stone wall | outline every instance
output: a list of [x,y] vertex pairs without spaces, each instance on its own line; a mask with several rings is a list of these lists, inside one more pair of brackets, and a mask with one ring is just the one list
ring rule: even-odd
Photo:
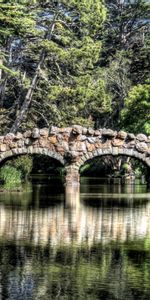
[[9,157],[25,153],[36,154],[34,153],[47,155],[61,162],[66,168],[66,172],[69,174],[70,182],[73,177],[77,178],[77,174],[80,167],[88,160],[100,155],[125,155],[137,158],[144,162],[150,168],[150,138],[143,134],[136,135],[122,131],[117,132],[110,129],[105,129],[94,130],[91,128],[86,128],[75,124],[74,126],[65,128],[59,128],[52,126],[50,131],[46,128],[41,129],[35,128],[33,130],[29,130],[23,133],[19,132],[15,134],[9,133],[4,136],[0,136],[0,162]]

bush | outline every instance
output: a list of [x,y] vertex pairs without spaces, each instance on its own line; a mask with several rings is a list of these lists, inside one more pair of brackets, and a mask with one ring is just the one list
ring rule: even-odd
[[17,187],[21,185],[21,171],[20,171],[15,168],[11,166],[6,165],[0,169],[0,178],[4,183],[4,188],[7,189],[12,189]]
[[33,164],[33,160],[31,156],[27,155],[23,155],[21,156],[20,156],[16,158],[15,158],[7,163],[9,166],[13,167],[19,171],[21,172],[21,178],[23,179],[27,178],[27,177],[30,173],[32,170]]

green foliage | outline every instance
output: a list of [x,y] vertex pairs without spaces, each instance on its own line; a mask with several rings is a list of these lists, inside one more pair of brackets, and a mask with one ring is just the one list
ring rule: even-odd
[[87,163],[83,165],[80,169],[80,173],[81,175],[84,174],[85,171],[85,173],[89,171],[90,171],[91,164],[89,163]]
[[1,64],[0,65],[0,69],[4,71],[6,72],[4,73],[7,73],[11,76],[16,77],[14,76],[19,76],[19,73],[10,69],[5,66]]
[[31,173],[33,164],[32,157],[31,157],[28,155],[23,155],[6,162],[6,163],[0,170],[0,178],[3,182],[4,180],[4,188],[8,189],[14,189],[18,187],[21,183],[21,181],[26,179],[29,174]]
[[150,62],[149,58],[150,52],[150,38],[149,33],[150,25],[149,21],[150,11],[150,5],[149,1],[138,0],[132,1],[128,1],[106,0],[106,5],[108,12],[107,18],[104,24],[102,43],[102,56],[100,59],[101,66],[103,66],[106,78],[106,83],[111,94],[112,100],[111,107],[112,109],[108,118],[106,118],[104,124],[108,127],[121,127],[120,118],[121,112],[124,107],[125,100],[131,88],[143,83],[150,77]]
[[128,172],[129,167],[128,163],[124,163],[122,166],[122,168],[124,172]]
[[19,35],[17,34],[23,35],[28,33],[35,32],[35,21],[34,16],[32,12],[29,8],[29,1],[16,1],[15,3],[9,0],[6,4],[4,0],[2,0],[0,4],[0,16],[1,22],[0,26],[1,38],[3,39],[7,38],[8,35]]
[[6,165],[0,169],[0,179],[4,181],[4,188],[9,190],[19,187],[21,184],[21,171],[20,171],[13,167],[8,165]]
[[[6,107],[10,109],[15,102],[15,98],[19,99],[19,108],[34,76],[37,66],[40,61],[42,52],[44,55],[44,62],[41,66],[38,76],[38,85],[34,92],[34,99],[31,104],[28,113],[28,121],[21,127],[30,127],[35,126],[35,122],[39,126],[55,124],[61,126],[77,122],[81,124],[90,125],[94,125],[93,118],[98,118],[103,113],[110,111],[110,99],[103,79],[99,78],[100,70],[98,63],[101,51],[101,41],[97,39],[102,29],[103,23],[106,17],[106,9],[102,1],[85,0],[81,2],[78,0],[60,1],[59,6],[54,1],[50,2],[36,1],[36,6],[33,2],[17,0],[15,4],[10,1],[1,5],[2,25],[2,32],[7,28],[7,34],[2,35],[7,44],[7,36],[11,35],[14,42],[18,40],[20,44],[16,48],[15,53],[11,53],[11,44],[5,46],[9,49],[9,57],[6,56],[6,62],[2,61],[3,69],[2,76],[3,74],[2,87],[3,99],[2,106]],[[15,77],[16,73],[13,72],[19,71],[19,78],[7,78],[10,69]],[[10,117],[14,120],[17,115],[15,109]],[[56,18],[52,33],[50,34],[54,18]],[[49,12],[51,14],[51,18],[43,16]],[[9,59],[11,56],[12,61],[10,66]],[[22,58],[22,62],[20,65],[20,54]],[[4,113],[1,121],[6,117]],[[8,86],[11,86],[11,91]]]
[[33,160],[31,156],[27,155],[23,155],[21,156],[20,156],[11,160],[7,163],[8,165],[9,166],[14,168],[18,171],[20,172],[22,180],[23,179],[27,178],[27,176],[31,173],[33,165]]
[[121,120],[122,122],[122,126],[129,131],[134,132],[136,133],[141,132],[145,133],[149,135],[150,133],[150,84],[148,80],[146,83],[142,85],[140,84],[132,88],[129,93],[127,98],[125,100],[125,107],[122,112],[122,116]]
[[[8,131],[18,116],[35,75],[37,74],[37,82],[31,94],[31,102],[21,122],[21,129],[36,127],[48,127],[52,125],[65,126],[77,123],[85,126],[123,128],[136,132],[142,131],[149,134],[149,115],[147,107],[149,100],[142,90],[148,90],[148,83],[145,83],[150,75],[149,55],[150,51],[149,26],[149,14],[150,10],[149,3],[143,1],[125,2],[120,2],[116,0],[106,1],[104,6],[103,1],[95,0],[68,0],[54,1],[35,0],[31,1],[25,0],[8,1],[2,0],[0,4],[0,16],[1,20],[0,29],[0,121],[1,134]],[[136,110],[140,110],[138,122],[136,121]],[[133,106],[127,102],[132,98]],[[43,63],[38,67],[41,61],[43,56]],[[132,118],[131,108],[135,119]],[[136,97],[141,99],[136,101]],[[139,105],[134,104],[139,101]],[[146,119],[144,114],[146,111]]]

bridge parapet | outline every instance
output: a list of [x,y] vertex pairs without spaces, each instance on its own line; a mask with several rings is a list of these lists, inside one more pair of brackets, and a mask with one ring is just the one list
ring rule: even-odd
[[[35,154],[33,153],[47,155],[60,161],[67,169],[67,175],[70,169],[79,170],[80,166],[85,163],[85,161],[101,155],[125,155],[138,158],[150,167],[150,138],[143,134],[136,135],[122,131],[114,131],[110,129],[102,128],[104,129],[95,130],[91,128],[87,128],[77,125],[71,126],[73,127],[60,128],[52,126],[50,131],[46,128],[41,129],[35,128],[31,131],[31,129],[23,133],[19,132],[15,134],[9,133],[4,136],[0,136],[0,161],[2,161],[8,157],[26,153]],[[68,166],[72,166],[69,170]],[[71,178],[71,176],[67,178]]]

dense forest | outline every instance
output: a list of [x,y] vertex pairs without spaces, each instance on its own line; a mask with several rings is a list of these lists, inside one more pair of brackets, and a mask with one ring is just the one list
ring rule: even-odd
[[67,126],[73,124],[79,124],[96,128],[106,127],[150,134],[150,5],[148,1],[138,0],[133,1],[109,0],[104,1],[98,0],[64,0],[60,1],[26,0],[0,0],[0,126],[1,134],[36,127],[49,127],[53,124],[57,126]]
[[[150,2],[146,0],[129,1],[125,0],[72,0],[0,0],[0,134],[13,133],[36,127],[42,128],[46,127],[50,129],[52,125],[62,127],[77,124],[97,129],[101,127],[105,128],[120,129],[135,133],[142,133],[150,135]],[[6,182],[7,177],[10,186],[14,186],[14,176],[19,185],[22,179],[33,170],[44,170],[44,172],[50,172],[46,158],[38,164],[38,159],[33,159],[27,155],[8,162],[5,167],[1,169],[0,178]],[[127,158],[106,157],[99,159],[84,167],[83,172],[93,169],[94,173],[98,172],[122,174],[129,173],[133,170],[138,173],[143,174],[143,166]]]

